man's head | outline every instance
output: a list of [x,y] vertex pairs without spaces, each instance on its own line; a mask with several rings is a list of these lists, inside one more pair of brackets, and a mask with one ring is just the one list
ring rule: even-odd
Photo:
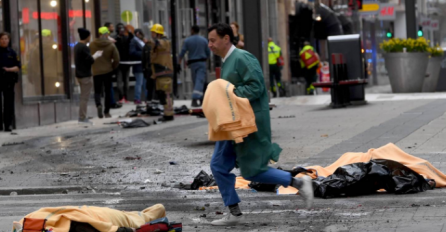
[[151,29],[151,35],[153,39],[159,38],[160,37],[164,35],[164,27],[160,24],[154,24]]
[[119,22],[116,26],[117,33],[120,35],[125,35],[126,31],[124,24],[120,23]]
[[273,40],[270,36],[268,39],[268,43],[273,42]]
[[306,41],[304,41],[303,45],[306,46],[312,45],[309,43],[311,42]]
[[112,33],[114,32],[114,25],[112,23],[108,22],[107,22],[103,25],[108,28],[109,32]]
[[195,35],[198,34],[199,34],[200,29],[197,25],[193,25],[191,28],[191,34]]
[[140,28],[136,29],[135,29],[134,33],[136,37],[137,37],[142,40],[144,39],[144,34],[142,30],[143,29],[138,29]]
[[233,32],[231,28],[228,24],[220,23],[219,23],[212,26],[208,29],[208,38],[209,42],[208,45],[210,49],[211,49],[213,53],[221,57],[224,57],[229,49],[230,49],[232,45],[232,41],[234,40],[234,36]]
[[107,27],[103,26],[105,27],[100,27],[98,31],[100,35],[101,38],[108,38],[108,37],[110,33]]
[[84,41],[89,42],[90,40],[90,36],[91,38],[90,33],[91,35],[90,31],[84,28],[78,28],[78,30],[79,36],[81,41]]

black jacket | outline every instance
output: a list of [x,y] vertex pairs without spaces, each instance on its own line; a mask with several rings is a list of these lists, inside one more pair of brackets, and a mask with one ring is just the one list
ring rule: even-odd
[[116,42],[115,44],[119,52],[120,59],[121,63],[123,61],[130,61],[130,43],[133,38],[133,36],[130,32],[129,36],[121,36],[119,35],[115,37]]
[[94,59],[90,53],[90,49],[83,43],[78,42],[74,48],[75,64],[76,68],[75,73],[76,71],[76,77],[78,78],[82,78],[91,77],[92,75],[92,71],[91,69],[94,62]]
[[151,78],[152,74],[151,59],[150,54],[151,56],[151,49],[150,43],[146,43],[144,47],[143,46],[142,57],[142,67],[144,74],[146,78]]

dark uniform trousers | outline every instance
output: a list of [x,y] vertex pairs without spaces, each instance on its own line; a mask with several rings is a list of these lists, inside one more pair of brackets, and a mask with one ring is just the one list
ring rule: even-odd
[[6,129],[10,129],[11,125],[12,127],[12,123],[14,112],[14,86],[16,84],[12,82],[8,83],[4,81],[0,81],[0,130]]

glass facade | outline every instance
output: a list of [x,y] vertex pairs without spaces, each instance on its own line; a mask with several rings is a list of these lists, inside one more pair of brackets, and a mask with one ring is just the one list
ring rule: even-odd
[[44,1],[30,0],[21,0],[19,4],[20,35],[22,62],[23,97],[35,97],[61,95],[65,95],[62,47],[62,26],[60,12],[60,4],[59,0]]
[[[22,62],[22,87],[24,99],[44,99],[48,97],[53,98],[67,98],[69,89],[74,86],[74,94],[79,92],[75,81],[74,74],[75,69],[73,48],[79,39],[77,28],[84,27],[90,29],[94,38],[94,5],[93,0],[20,0],[18,3],[18,10],[20,45],[20,50]],[[64,70],[64,60],[69,62],[68,70]],[[69,45],[69,49],[64,48],[65,45]],[[61,9],[61,3],[66,9]]]
[[3,14],[3,10],[2,3],[0,0],[0,31],[3,31],[4,29],[4,25]]

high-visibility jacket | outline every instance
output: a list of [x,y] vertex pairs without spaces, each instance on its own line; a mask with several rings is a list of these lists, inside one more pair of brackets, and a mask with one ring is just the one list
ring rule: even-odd
[[319,64],[319,60],[312,46],[308,45],[304,46],[304,47],[300,53],[300,58],[301,67],[304,68],[310,69]]
[[268,52],[269,64],[272,65],[277,64],[277,59],[280,57],[281,53],[281,48],[274,43],[275,42],[269,42],[268,45]]

